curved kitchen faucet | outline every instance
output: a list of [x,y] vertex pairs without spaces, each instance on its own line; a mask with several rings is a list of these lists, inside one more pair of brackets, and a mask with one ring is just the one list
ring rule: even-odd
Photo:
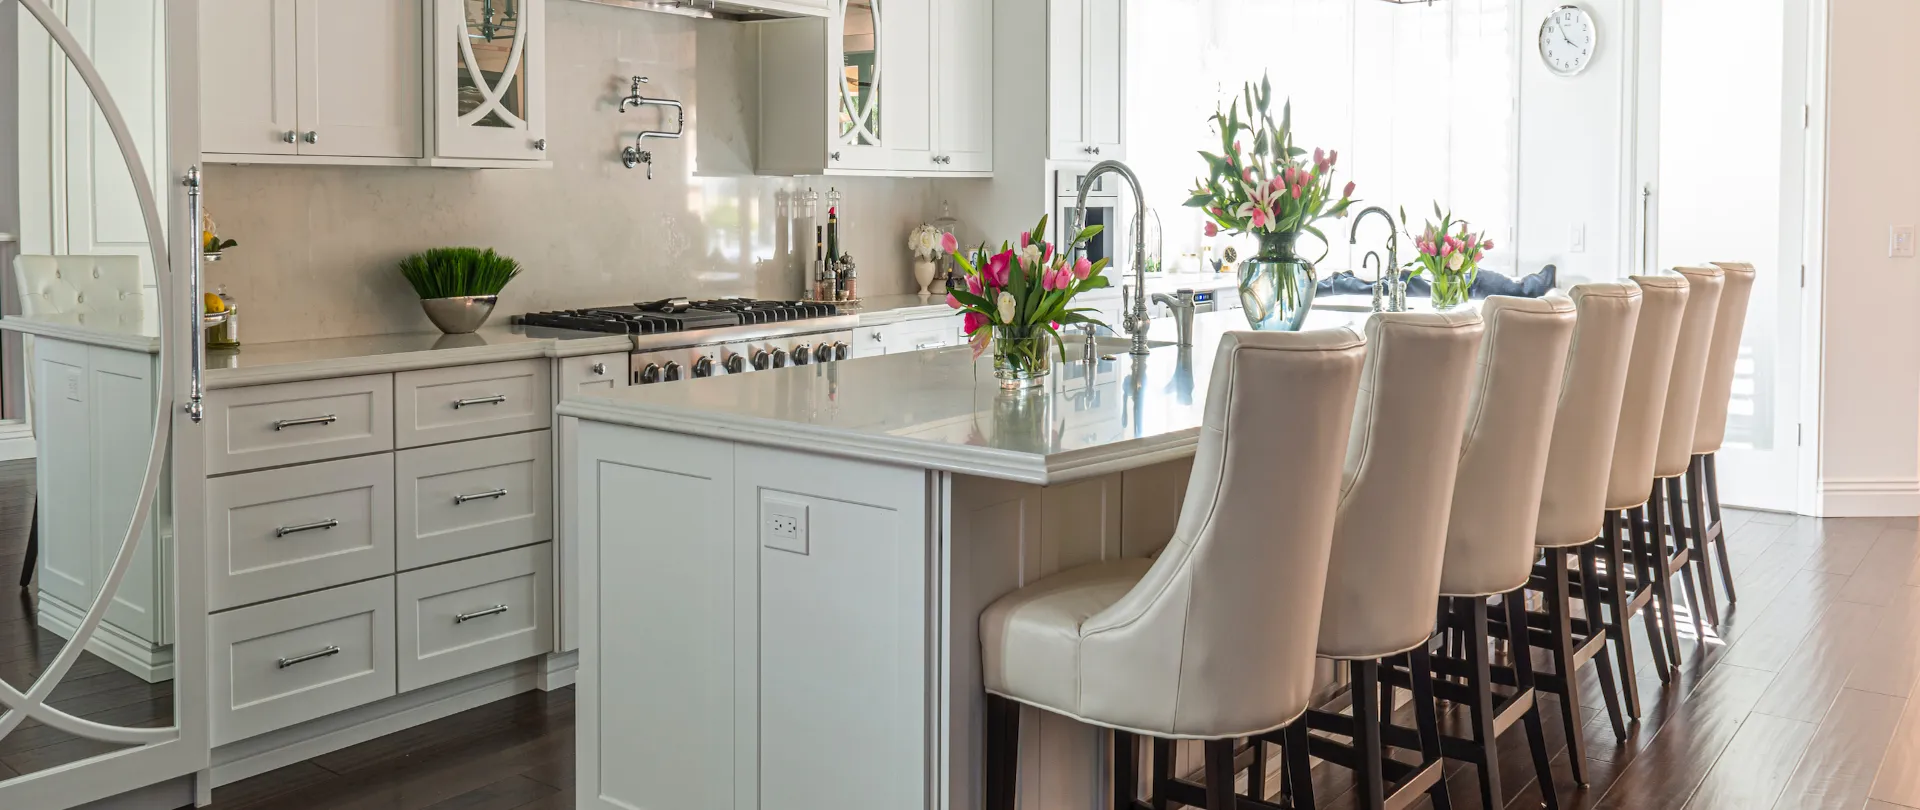
[[1383,292],[1385,300],[1385,311],[1402,311],[1406,310],[1405,297],[1405,283],[1400,277],[1397,255],[1397,243],[1398,229],[1391,214],[1382,207],[1372,206],[1363,210],[1355,217],[1350,230],[1350,245],[1358,245],[1358,231],[1363,221],[1370,215],[1376,214],[1387,220],[1390,229],[1386,245],[1387,253],[1387,262],[1374,286],[1374,311],[1382,311]]
[[680,139],[684,131],[684,108],[681,102],[676,100],[649,98],[640,94],[641,85],[649,82],[648,77],[636,76],[632,79],[631,94],[620,101],[619,112],[624,113],[630,108],[644,106],[660,106],[673,108],[676,113],[676,131],[649,130],[640,132],[636,138],[634,145],[625,148],[622,153],[623,164],[630,170],[643,162],[647,167],[647,178],[652,179],[652,153],[642,148],[645,138]]
[[[1081,178],[1074,209],[1072,228],[1063,238],[1072,239],[1085,227],[1085,212],[1087,198],[1095,180],[1102,174],[1112,172],[1124,178],[1132,189],[1135,205],[1133,220],[1135,282],[1130,296],[1132,300],[1131,311],[1122,318],[1122,326],[1132,338],[1131,355],[1143,357],[1149,354],[1147,335],[1151,322],[1147,308],[1144,281],[1146,263],[1145,236],[1143,217],[1146,209],[1141,184],[1136,174],[1124,164],[1116,160],[1106,160],[1097,164]],[[1076,246],[1076,255],[1081,251]]]

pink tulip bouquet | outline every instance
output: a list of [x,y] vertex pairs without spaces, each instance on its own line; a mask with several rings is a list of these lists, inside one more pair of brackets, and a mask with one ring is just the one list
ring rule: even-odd
[[1269,112],[1271,85],[1265,77],[1257,88],[1250,83],[1225,113],[1216,112],[1211,120],[1221,139],[1221,153],[1200,152],[1208,167],[1208,175],[1199,179],[1186,206],[1203,209],[1209,220],[1204,227],[1209,237],[1223,230],[1236,234],[1248,233],[1260,236],[1309,232],[1326,242],[1325,236],[1313,224],[1320,219],[1344,217],[1353,202],[1354,183],[1348,182],[1336,192],[1334,172],[1339,152],[1316,149],[1310,154],[1293,143],[1290,102],[1283,104],[1283,116],[1277,127]]
[[950,288],[946,303],[964,314],[964,328],[977,359],[991,344],[995,351],[995,373],[1007,388],[1033,385],[1049,371],[1048,349],[1057,346],[1065,356],[1059,329],[1074,324],[1106,325],[1091,315],[1097,310],[1071,306],[1080,293],[1110,286],[1102,272],[1108,261],[1091,262],[1077,255],[1078,249],[1102,231],[1102,226],[1089,226],[1074,237],[1073,244],[1061,249],[1040,239],[1048,221],[1044,216],[1032,231],[1020,235],[1017,246],[1004,242],[996,253],[983,244],[971,252],[954,255],[966,278],[966,289]]
[[[1407,266],[1413,275],[1426,274],[1430,279],[1434,308],[1441,310],[1451,309],[1466,303],[1485,251],[1493,248],[1493,242],[1482,235],[1468,232],[1468,222],[1454,218],[1451,212],[1443,212],[1436,202],[1433,211],[1438,221],[1428,220],[1421,234],[1414,236],[1416,256]],[[1401,226],[1409,235],[1413,234],[1403,207],[1400,212]]]

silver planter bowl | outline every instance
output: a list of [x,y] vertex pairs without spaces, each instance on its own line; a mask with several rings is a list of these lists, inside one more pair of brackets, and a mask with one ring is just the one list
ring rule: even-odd
[[469,296],[429,299],[422,299],[421,304],[427,316],[443,333],[454,334],[472,333],[485,323],[498,301],[498,295]]

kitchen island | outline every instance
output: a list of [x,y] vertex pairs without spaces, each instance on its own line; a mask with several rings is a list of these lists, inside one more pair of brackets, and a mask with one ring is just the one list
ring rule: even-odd
[[[992,377],[990,360],[961,347],[721,378],[690,386],[656,386],[568,396],[558,408],[568,436],[561,451],[579,485],[564,508],[577,515],[582,617],[577,779],[582,808],[978,808],[983,708],[976,619],[989,602],[1043,576],[1087,562],[1153,553],[1171,537],[1197,442],[1215,350],[1222,332],[1246,327],[1237,311],[1198,316],[1194,348],[1163,344],[1135,359],[1120,340],[1104,341],[1093,363],[1082,362],[1077,344],[1041,392],[1003,394]],[[1106,736],[1089,726],[1029,710],[1022,723],[1021,808],[1103,808]],[[1315,312],[1309,328],[1358,325],[1366,313]],[[1152,337],[1172,338],[1173,324],[1163,321]]]

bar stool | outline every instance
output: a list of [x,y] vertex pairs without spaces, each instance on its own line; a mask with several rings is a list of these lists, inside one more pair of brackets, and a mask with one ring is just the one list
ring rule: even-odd
[[[1529,643],[1512,644],[1513,666],[1504,682],[1513,692],[1496,700],[1490,652],[1489,599],[1500,596],[1511,627],[1526,629],[1524,588],[1533,570],[1540,497],[1566,361],[1576,319],[1574,302],[1563,296],[1534,299],[1495,296],[1487,298],[1482,308],[1485,330],[1452,500],[1439,587],[1443,624],[1465,637],[1463,658],[1444,656],[1433,664],[1439,673],[1465,676],[1464,685],[1441,679],[1433,685],[1438,696],[1470,708],[1471,738],[1440,736],[1440,748],[1445,757],[1471,762],[1477,767],[1483,807],[1489,810],[1504,808],[1495,739],[1515,723],[1523,720],[1538,779],[1549,808],[1558,808],[1539,709],[1535,701]],[[1393,685],[1388,685],[1380,702],[1383,715],[1391,712]]]
[[1719,625],[1719,612],[1708,558],[1710,549],[1718,552],[1718,565],[1728,604],[1737,600],[1722,524],[1720,493],[1717,484],[1717,453],[1724,441],[1736,362],[1756,273],[1752,264],[1715,262],[1726,274],[1708,357],[1690,464],[1685,479],[1689,525],[1700,528],[1693,534],[1694,553],[1708,621]]
[[[1647,624],[1649,647],[1661,681],[1669,681],[1678,665],[1678,632],[1667,633],[1660,618],[1646,608],[1657,602],[1661,612],[1671,618],[1673,605],[1662,548],[1643,531],[1652,524],[1646,515],[1669,385],[1689,292],[1688,281],[1680,275],[1630,277],[1642,292],[1642,306],[1636,325],[1607,485],[1602,533],[1596,553],[1608,554],[1608,569],[1590,576],[1583,569],[1580,589],[1599,588],[1612,615],[1604,627],[1619,660],[1623,702],[1631,717],[1641,716],[1631,639],[1625,625],[1635,613],[1641,613]],[[1599,618],[1589,614],[1588,623]]]
[[[1686,521],[1682,477],[1691,465],[1692,449],[1716,317],[1724,285],[1724,272],[1716,267],[1681,267],[1673,268],[1689,285],[1689,295],[1676,348],[1671,380],[1669,384],[1655,464],[1655,480],[1647,508],[1656,522],[1650,528],[1656,548],[1665,552],[1668,576],[1678,575],[1687,592],[1689,611],[1699,644],[1706,638],[1700,587],[1696,583],[1697,566],[1690,565],[1696,554],[1689,540],[1694,528]],[[1677,639],[1677,618],[1669,613],[1661,616],[1670,640]],[[1674,663],[1680,662],[1676,643]]]
[[[1562,710],[1571,776],[1577,785],[1586,786],[1582,708],[1575,673],[1590,660],[1596,665],[1608,715],[1617,738],[1626,739],[1625,720],[1616,687],[1597,580],[1601,532],[1622,407],[1643,297],[1638,285],[1619,283],[1577,285],[1571,295],[1578,317],[1560,389],[1533,540],[1545,559],[1531,587],[1543,593],[1542,614],[1509,615],[1507,629],[1511,640],[1515,623],[1526,622],[1529,645],[1550,651],[1552,673],[1533,673],[1536,691],[1555,694]],[[1578,553],[1584,614],[1580,620],[1573,619],[1568,555]],[[1617,545],[1608,548],[1610,571],[1623,568],[1624,550]],[[1630,657],[1622,662],[1623,671],[1631,673]],[[1550,782],[1542,776],[1543,794]]]
[[[1012,810],[1016,803],[1020,703],[1114,730],[1114,805],[1134,807],[1136,736],[1206,740],[1206,788],[1163,797],[1183,784],[1155,784],[1156,797],[1224,810],[1235,806],[1233,740],[1283,728],[1301,714],[1310,700],[1323,593],[1340,489],[1341,458],[1354,410],[1367,344],[1349,328],[1299,333],[1237,332],[1223,336],[1216,355],[1192,474],[1174,536],[1157,559],[1129,558],[1082,566],[1041,579],[992,603],[980,616],[983,676],[988,698],[985,748],[986,808]],[[1303,746],[1285,747],[1296,779],[1310,778]]]
[[[1376,810],[1385,806],[1390,791],[1397,807],[1416,793],[1429,792],[1438,808],[1447,808],[1427,642],[1432,638],[1450,510],[1474,376],[1475,357],[1484,329],[1478,314],[1457,311],[1436,313],[1378,313],[1366,323],[1369,351],[1349,441],[1323,609],[1319,618],[1318,655],[1350,664],[1352,716],[1312,709],[1286,730],[1295,741],[1312,729],[1350,738],[1348,745],[1315,734],[1308,743],[1311,754],[1356,771],[1359,807]],[[1421,764],[1413,767],[1384,757],[1383,735],[1395,735],[1388,717],[1379,711],[1381,658],[1407,655]]]

